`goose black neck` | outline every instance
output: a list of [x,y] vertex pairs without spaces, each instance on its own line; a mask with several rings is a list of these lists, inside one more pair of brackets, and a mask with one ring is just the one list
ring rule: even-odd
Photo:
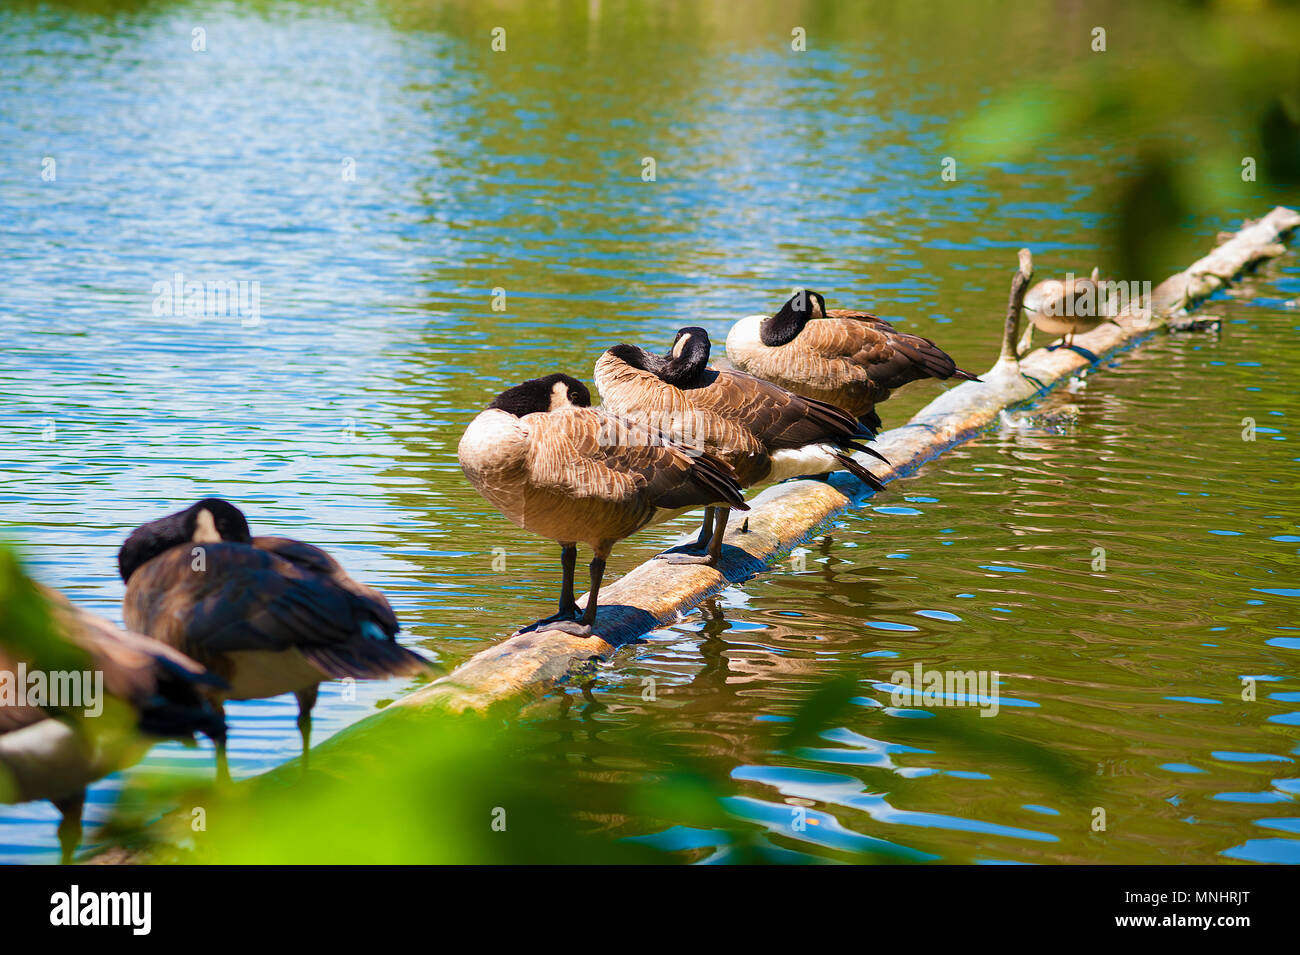
[[199,523],[200,515],[206,515],[210,532],[215,532],[217,540],[248,544],[252,539],[246,518],[238,507],[220,498],[208,497],[183,510],[140,526],[130,534],[118,552],[119,573],[124,582],[129,580],[136,570],[155,557],[180,544],[193,539]]
[[697,381],[707,366],[709,355],[709,343],[692,338],[683,349],[680,355],[657,356],[635,345],[621,344],[608,349],[610,353],[630,366],[653,374],[661,380],[676,387],[688,387]]
[[813,304],[817,293],[806,292],[800,295],[796,295],[786,302],[776,314],[765,319],[760,326],[760,339],[765,346],[776,347],[787,344],[799,335],[812,315]]
[[[590,392],[584,384],[571,376],[557,373],[543,377],[530,379],[501,393],[487,407],[491,409],[498,409],[520,418],[529,414],[550,411],[560,399],[560,393],[575,407],[591,407]],[[556,385],[563,385],[558,394]]]

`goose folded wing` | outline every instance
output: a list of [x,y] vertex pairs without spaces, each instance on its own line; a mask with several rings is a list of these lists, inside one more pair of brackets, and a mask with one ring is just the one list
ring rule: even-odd
[[643,495],[646,503],[665,509],[723,503],[742,508],[743,500],[730,467],[711,455],[687,449],[668,438],[663,432],[640,422],[593,409],[533,416],[528,464],[531,479],[540,485],[557,487],[577,498],[595,498],[618,503],[631,502]]
[[928,339],[899,331],[891,324],[868,313],[843,310],[829,310],[828,316],[832,321],[810,322],[803,333],[812,332],[809,345],[828,357],[843,356],[865,371],[871,381],[890,390],[917,380],[930,377],[944,379],[952,376],[957,367],[949,355]]
[[397,618],[388,601],[379,591],[357,581],[345,572],[340,564],[322,549],[300,541],[278,537],[257,537],[252,540],[254,547],[276,555],[300,567],[328,577],[336,584],[362,602],[388,635],[394,635],[400,628]]
[[374,603],[356,596],[336,581],[265,550],[242,544],[222,542],[205,544],[203,569],[192,568],[188,550],[181,547],[156,558],[138,571],[140,594],[158,595],[150,603],[148,631],[168,630],[171,642],[202,662],[216,655],[241,651],[271,651],[328,649],[373,642],[372,632],[381,634]]
[[799,395],[764,380],[740,372],[719,372],[717,380],[707,391],[717,396],[713,408],[721,415],[739,421],[769,449],[792,449],[825,442],[837,443],[861,436],[858,423],[852,415],[827,403]]
[[[207,545],[207,572],[193,573],[194,589],[181,595],[182,605],[173,608],[185,627],[182,646],[203,660],[202,653],[228,653],[251,650],[275,651],[298,650],[328,677],[376,678],[388,675],[412,675],[428,669],[425,660],[393,640],[398,624],[383,596],[372,597],[340,571],[330,576],[259,546],[217,543]],[[156,558],[145,570],[164,558]]]

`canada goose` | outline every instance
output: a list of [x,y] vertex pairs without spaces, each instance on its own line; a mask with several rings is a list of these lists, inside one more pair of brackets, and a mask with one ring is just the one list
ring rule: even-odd
[[[103,619],[73,606],[61,595],[22,578],[21,586],[35,596],[37,618],[28,610],[24,620],[31,632],[16,634],[11,623],[0,636],[0,679],[11,680],[12,697],[0,694],[0,801],[50,800],[63,816],[58,828],[62,862],[70,863],[81,838],[86,788],[95,781],[141,758],[153,739],[190,739],[200,731],[219,743],[225,739],[225,724],[219,711],[200,693],[200,687],[220,687],[223,682],[181,653],[154,640],[122,630]],[[25,694],[35,671],[43,673],[48,698],[19,702],[16,689],[23,666],[28,668]],[[125,705],[128,722],[125,726],[102,698],[90,699],[100,691]],[[95,684],[78,683],[77,673],[63,668],[71,663],[95,676]],[[74,698],[53,699],[56,682]],[[32,654],[32,645],[41,645],[44,654]]]
[[[599,592],[607,559],[615,543],[655,521],[705,504],[747,509],[731,468],[711,455],[687,450],[640,423],[591,406],[590,392],[579,380],[560,373],[527,381],[501,393],[469,424],[457,448],[460,464],[471,484],[512,523],[560,544],[563,579],[558,613],[533,625],[588,636],[597,614]],[[586,608],[579,619],[574,594],[574,573],[578,541],[591,546],[590,587]]]
[[753,315],[736,322],[726,338],[726,353],[737,369],[773,382],[796,393],[822,400],[852,413],[875,431],[882,427],[875,405],[886,400],[894,389],[923,378],[978,380],[973,374],[957,368],[954,361],[931,340],[897,330],[892,324],[867,312],[839,309],[827,311],[822,294],[808,290],[795,293],[773,316]]
[[[118,553],[119,572],[127,586],[123,604],[126,625],[187,653],[227,681],[229,688],[215,695],[220,701],[265,698],[292,691],[297,697],[304,773],[307,767],[312,712],[320,683],[327,679],[371,678],[422,673],[429,667],[422,657],[396,643],[399,623],[383,594],[354,580],[323,550],[299,541],[277,537],[252,537],[244,513],[220,498],[206,498],[180,511],[133,530]],[[224,744],[218,747],[218,776],[229,778]]]
[[[711,345],[707,331],[696,326],[679,329],[670,351],[662,357],[625,343],[608,349],[595,364],[595,381],[604,405],[617,414],[636,419],[667,434],[672,439],[715,455],[732,467],[742,488],[799,475],[821,474],[844,468],[876,490],[883,490],[883,484],[849,455],[854,449],[882,457],[859,442],[875,436],[848,412],[819,400],[798,395],[778,385],[742,372],[708,367]],[[726,507],[706,510],[699,538],[689,550],[708,549],[704,557],[670,557],[674,561],[717,564],[729,514]]]
[[1021,342],[1022,351],[1030,346],[1035,328],[1054,336],[1064,336],[1064,347],[1072,347],[1074,335],[1086,333],[1113,319],[1114,310],[1099,282],[1099,268],[1094,268],[1088,278],[1068,277],[1064,280],[1051,279],[1037,283],[1025,294],[1024,309],[1031,324]]

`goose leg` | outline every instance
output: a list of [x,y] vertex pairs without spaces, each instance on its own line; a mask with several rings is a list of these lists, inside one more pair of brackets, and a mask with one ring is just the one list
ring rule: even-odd
[[707,554],[697,554],[668,552],[658,555],[657,559],[674,564],[701,564],[709,566],[717,566],[720,556],[724,536],[727,529],[730,508],[718,505],[714,510],[712,534],[708,543]]
[[664,552],[668,554],[691,553],[697,554],[705,552],[712,538],[716,512],[716,508],[708,505],[705,509],[700,531],[695,541],[688,544],[680,545]]
[[574,621],[580,614],[576,603],[574,589],[574,582],[577,554],[577,546],[573,543],[563,543],[561,545],[562,585],[558,613],[538,621],[525,630],[544,629],[550,624],[562,621]]
[[716,567],[720,559],[721,551],[728,523],[730,508],[719,507],[713,534],[709,544],[708,555],[708,566]]
[[580,636],[590,636],[596,619],[598,608],[598,597],[606,566],[606,560],[612,548],[608,544],[597,547],[589,565],[590,587],[585,610],[578,621],[559,621],[550,628]]
[[589,628],[594,624],[598,609],[598,597],[606,566],[606,559],[610,550],[605,549],[603,554],[598,549],[589,565],[589,574],[590,586],[587,604],[580,622]]
[[85,799],[85,789],[72,795],[58,800],[52,800],[54,805],[60,812],[62,817],[57,830],[61,851],[61,864],[72,864],[75,852],[80,843],[82,835],[82,816]]
[[307,774],[308,770],[312,721],[312,710],[317,700],[319,688],[319,683],[295,692],[299,707],[299,714],[297,722],[302,742],[301,766],[303,777]]
[[[228,764],[227,751],[227,739],[214,740],[216,751],[216,777],[218,783],[227,784],[231,782],[231,777]],[[219,701],[213,704],[221,716],[222,723],[227,725],[224,704]]]
[[700,531],[693,547],[697,550],[705,550],[713,538],[716,520],[717,508],[711,506],[706,507]]

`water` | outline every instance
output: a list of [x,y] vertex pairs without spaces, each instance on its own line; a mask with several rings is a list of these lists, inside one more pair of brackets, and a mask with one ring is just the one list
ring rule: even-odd
[[[1081,132],[1053,154],[946,183],[937,176],[948,126],[1004,88],[1077,53],[1026,43],[1013,52],[969,43],[971,23],[883,8],[846,13],[802,9],[811,52],[788,54],[789,18],[770,8],[740,22],[722,6],[563,5],[555,15],[380,4],[338,8],[272,3],[17,5],[0,14],[3,321],[0,325],[0,535],[22,544],[35,574],[89,608],[120,620],[114,550],[134,525],[212,492],[240,502],[258,532],[291,534],[324,546],[394,601],[411,643],[448,668],[551,609],[558,583],[555,548],[514,530],[467,487],[454,460],[460,431],[495,392],[530,375],[565,369],[587,378],[598,351],[619,339],[665,347],[679,325],[703,324],[718,341],[741,315],[774,308],[797,283],[827,292],[832,305],[863,305],[941,343],[971,370],[991,365],[1016,247],[1031,244],[1043,274],[1091,268],[1134,145]],[[1300,862],[1296,476],[1291,389],[1300,271],[1291,255],[1203,310],[1224,320],[1220,334],[1155,339],[1036,411],[1076,405],[1049,428],[999,429],[946,454],[808,544],[802,572],[789,561],[623,652],[586,687],[557,692],[529,710],[521,730],[543,758],[569,759],[591,787],[617,786],[659,768],[629,744],[646,732],[682,745],[732,784],[727,810],[795,857],[823,858],[884,840],[892,857],[967,862]],[[918,661],[927,669],[999,670],[1004,708],[990,721],[973,709],[892,707],[886,683]],[[292,697],[231,705],[233,771],[247,776],[297,755]],[[260,322],[156,313],[154,284],[188,279],[259,282]],[[848,673],[861,682],[853,713],[813,746],[782,749],[782,722],[818,680]],[[45,862],[54,856],[52,808],[0,806],[0,860]],[[622,818],[609,835],[642,838],[692,859],[726,858],[721,838],[665,818]],[[396,681],[363,685],[353,701],[327,683],[315,714],[318,740],[411,687]],[[1189,220],[1159,279],[1211,248],[1213,232],[1278,200],[1264,188],[1219,218]],[[624,573],[688,527],[686,521],[646,532],[616,549],[610,576]],[[211,772],[211,750],[166,745],[134,772]],[[886,425],[899,424],[945,386],[924,382],[883,406]],[[121,782],[110,778],[91,792],[90,824],[105,818]],[[509,25],[508,53],[489,51],[498,18]],[[1020,26],[1030,36],[1055,29],[1046,12]],[[813,825],[791,830],[791,805],[806,807]],[[996,11],[974,11],[979,28],[1000,27]],[[645,156],[656,158],[656,182],[641,180]]]

